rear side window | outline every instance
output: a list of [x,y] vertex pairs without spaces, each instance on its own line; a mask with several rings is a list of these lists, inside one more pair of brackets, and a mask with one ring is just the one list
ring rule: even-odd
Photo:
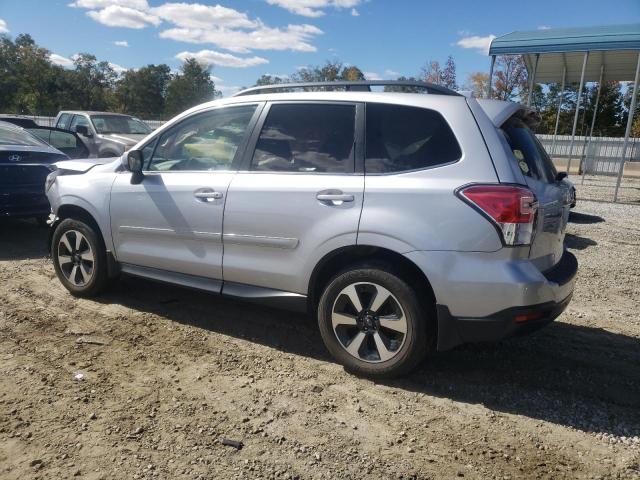
[[552,183],[556,180],[557,172],[552,161],[542,145],[535,135],[523,121],[516,117],[512,117],[502,126],[502,130],[523,174],[530,177],[543,182]]
[[68,129],[69,126],[70,114],[65,113],[60,116],[60,117],[57,122],[56,127],[62,129]]
[[257,142],[251,165],[251,170],[262,171],[315,173],[339,173],[354,172],[355,105],[321,104],[273,104],[270,109]]
[[366,148],[365,171],[369,174],[400,172],[427,168],[450,163],[459,160],[462,153],[459,145],[450,127],[440,114],[432,110],[414,107],[382,104],[368,103],[366,107]]

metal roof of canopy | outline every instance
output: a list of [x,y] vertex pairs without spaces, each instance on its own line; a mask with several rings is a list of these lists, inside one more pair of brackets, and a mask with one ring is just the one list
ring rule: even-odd
[[493,40],[490,47],[489,55],[523,55],[528,71],[532,72],[536,54],[540,54],[535,80],[540,83],[561,83],[563,67],[567,67],[567,82],[579,82],[585,51],[590,52],[585,73],[585,82],[598,81],[600,74],[600,67],[604,64],[604,81],[633,81],[640,48],[640,24],[632,24],[596,27],[553,29],[513,32]]

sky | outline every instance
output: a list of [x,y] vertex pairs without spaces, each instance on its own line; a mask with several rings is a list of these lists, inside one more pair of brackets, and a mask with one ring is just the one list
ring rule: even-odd
[[216,87],[228,96],[243,86],[251,86],[263,74],[286,76],[305,66],[322,64],[327,60],[336,60],[359,67],[371,79],[393,79],[400,75],[415,76],[428,60],[444,62],[449,54],[456,60],[460,85],[472,71],[489,71],[488,45],[493,38],[513,31],[633,23],[640,23],[640,0],[617,0],[613,3],[591,0],[484,1],[462,0],[451,2],[420,0],[197,0],[0,0],[0,32],[13,37],[21,33],[30,33],[39,45],[48,49],[54,62],[66,67],[72,66],[72,57],[80,52],[87,52],[111,63],[116,70],[133,69],[149,64],[165,63],[178,70],[182,59],[190,56],[211,65]]

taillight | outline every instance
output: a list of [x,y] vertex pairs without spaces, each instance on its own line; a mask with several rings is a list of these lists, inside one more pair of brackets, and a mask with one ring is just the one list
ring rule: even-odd
[[537,208],[537,204],[534,194],[527,188],[508,185],[473,185],[463,188],[458,192],[466,201],[475,206],[497,226],[502,235],[504,243],[509,246],[528,245],[532,242],[534,231],[534,225]]

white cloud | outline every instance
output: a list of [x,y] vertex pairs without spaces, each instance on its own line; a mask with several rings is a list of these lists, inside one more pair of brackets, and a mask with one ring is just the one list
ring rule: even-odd
[[51,53],[49,57],[51,62],[56,65],[58,65],[66,68],[67,67],[72,67],[74,64],[73,59],[68,58],[54,53]]
[[223,53],[211,50],[201,50],[197,52],[184,51],[177,54],[176,58],[183,61],[189,58],[193,58],[202,64],[236,68],[244,68],[268,63],[268,60],[264,58],[255,56],[246,58],[238,57],[227,53]]
[[484,37],[478,36],[470,36],[459,39],[455,44],[466,49],[476,49],[479,53],[484,54],[488,54],[490,45],[493,40],[497,37],[493,34]]
[[552,27],[546,25],[542,25],[537,27],[538,30],[548,30]]
[[114,45],[122,47],[129,47],[128,41],[124,40],[122,41],[113,41]]
[[396,77],[400,76],[400,73],[396,71],[389,69],[385,69],[384,74],[385,76],[390,77]]
[[100,9],[115,5],[141,10],[145,10],[149,8],[147,0],[76,0],[69,4],[70,7],[92,9]]
[[3,19],[0,19],[0,34],[9,32],[9,30],[6,23]]
[[316,18],[324,15],[325,13],[323,9],[331,8],[335,8],[339,9],[344,8],[351,8],[360,4],[362,0],[266,0],[271,5],[277,5],[295,14],[313,18]]
[[130,69],[123,67],[117,64],[109,62],[109,66],[118,74],[121,74],[125,72]]
[[200,4],[174,3],[166,3],[152,9],[153,14],[180,27],[202,29],[207,29],[216,26],[231,28],[253,28],[257,26],[258,22],[250,20],[246,14],[233,9],[224,7],[220,5],[210,6]]
[[258,28],[251,30],[238,30],[223,28],[200,29],[174,28],[160,32],[160,37],[190,43],[209,43],[224,49],[239,53],[246,53],[252,50],[288,50],[314,52],[317,48],[310,43],[311,37],[324,33],[313,25],[288,25],[285,29],[268,27],[262,23]]
[[117,5],[111,5],[99,11],[88,11],[87,15],[98,22],[107,26],[116,27],[122,27],[136,29],[140,29],[144,28],[150,24],[157,26],[161,23],[160,19],[151,13]]
[[381,80],[383,79],[378,73],[374,72],[363,72],[364,75],[367,80]]
[[351,10],[351,15],[355,17],[361,16],[360,15],[360,14],[357,9],[353,8]]
[[[140,29],[150,26],[159,26],[165,22],[174,26],[159,32],[159,37],[187,43],[208,44],[237,53],[247,53],[253,50],[287,50],[311,52],[316,51],[316,47],[311,43],[314,37],[323,33],[318,27],[306,24],[293,24],[282,27],[271,27],[263,23],[259,18],[251,19],[247,14],[234,9],[217,5],[213,6],[196,3],[168,2],[151,8],[146,0],[75,0],[70,6],[90,9],[86,14],[96,21],[108,26]],[[363,0],[303,0],[314,8],[350,8]]]

